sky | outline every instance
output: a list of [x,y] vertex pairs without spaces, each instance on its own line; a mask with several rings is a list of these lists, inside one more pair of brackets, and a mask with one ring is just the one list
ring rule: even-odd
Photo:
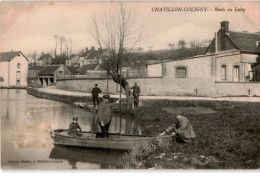
[[[106,12],[117,9],[119,4],[115,2],[0,2],[0,52],[15,51],[21,51],[26,55],[35,51],[39,54],[43,52],[47,53],[51,52],[53,54],[55,46],[55,42],[54,35],[61,35],[67,39],[72,41],[72,53],[76,53],[87,47],[96,46],[98,45],[90,33],[92,26],[91,22],[94,14],[98,17],[103,17]],[[134,12],[136,16],[136,24],[132,27],[143,26],[142,38],[136,47],[141,47],[146,50],[150,49],[154,50],[169,49],[168,43],[174,43],[176,46],[180,39],[185,39],[187,43],[191,40],[201,41],[207,39],[212,39],[215,33],[220,27],[220,21],[229,21],[229,29],[233,31],[243,32],[241,31],[256,32],[260,31],[260,2],[127,2],[126,6]],[[156,7],[160,8],[165,7],[173,8],[174,7],[207,7],[208,11],[204,12],[192,12],[188,11],[176,12],[163,11],[157,12],[153,11]],[[225,8],[225,11],[215,11],[216,8],[221,9]],[[235,8],[240,9],[245,9],[245,11],[235,11]],[[232,8],[232,12],[226,10]]]

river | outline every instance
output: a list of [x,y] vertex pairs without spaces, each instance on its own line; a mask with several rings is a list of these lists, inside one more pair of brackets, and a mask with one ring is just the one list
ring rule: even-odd
[[[96,121],[97,118],[95,114],[73,106],[55,101],[37,98],[27,94],[27,91],[22,89],[0,89],[1,109],[1,163],[3,169],[93,169],[114,168],[118,168],[124,153],[116,151],[112,151],[100,150],[54,146],[49,133],[51,130],[60,128],[67,129],[72,120],[72,117],[76,116],[80,119],[78,122],[84,131],[99,130]],[[122,133],[133,134],[140,134],[140,128],[134,121],[129,118],[122,118]],[[116,114],[112,119],[109,132],[119,132],[120,119]]]

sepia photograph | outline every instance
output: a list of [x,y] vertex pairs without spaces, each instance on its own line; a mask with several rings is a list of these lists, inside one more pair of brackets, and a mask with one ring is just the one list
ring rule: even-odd
[[36,2],[0,2],[0,103],[1,125],[1,170],[98,170],[107,169],[119,171],[123,169],[132,170],[204,170],[227,169],[260,171],[260,2],[165,2],[161,1],[147,2],[93,2]]

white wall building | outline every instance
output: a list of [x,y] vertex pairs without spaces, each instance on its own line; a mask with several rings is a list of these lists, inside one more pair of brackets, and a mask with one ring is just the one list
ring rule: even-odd
[[0,87],[6,88],[15,87],[27,87],[27,81],[28,65],[29,61],[24,55],[21,51],[13,51],[11,52],[4,52],[0,53],[0,81]]

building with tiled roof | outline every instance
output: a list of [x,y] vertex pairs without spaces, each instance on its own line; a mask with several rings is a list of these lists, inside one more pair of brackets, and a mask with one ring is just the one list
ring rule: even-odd
[[53,59],[51,55],[49,54],[44,54],[42,51],[42,55],[36,60],[36,65],[38,66],[42,66],[51,65],[52,63],[52,59]]
[[1,87],[7,87],[5,88],[16,87],[27,87],[27,82],[28,64],[28,60],[21,51],[13,51],[9,52],[1,52],[0,55],[0,77],[2,77],[2,80],[0,84]]
[[[229,29],[229,22],[224,20],[221,24],[221,28],[219,29],[211,43],[206,50],[206,53],[213,53],[217,54],[216,57],[216,68],[218,72],[216,76],[216,81],[223,82],[242,82],[255,81],[260,79],[260,78],[255,78],[257,74],[253,72],[254,68],[260,64],[257,58],[260,53],[260,48],[257,44],[258,42],[260,43],[260,32],[253,33],[245,32],[235,32]],[[229,53],[224,58],[222,52]]]
[[91,71],[90,70],[94,71],[99,65],[100,64],[86,64],[88,65],[84,65],[80,67],[79,68],[79,73],[83,75],[87,74],[87,71]]
[[68,70],[69,70],[71,75],[77,75],[79,72],[79,67],[75,66],[66,66]]
[[[232,49],[240,51],[242,53],[260,54],[260,49],[256,44],[256,42],[260,41],[260,33],[258,32],[254,33],[244,32],[238,32],[230,31],[229,28],[229,23],[228,21],[225,21],[221,22],[221,28],[217,33],[217,52],[230,50]],[[216,50],[216,38],[215,36],[211,43],[206,50],[206,53],[214,53]]]
[[64,65],[48,65],[50,66],[45,66],[38,74],[38,80],[42,87],[47,87],[55,84],[57,79],[57,76],[60,75],[71,75],[71,74],[68,68]]

